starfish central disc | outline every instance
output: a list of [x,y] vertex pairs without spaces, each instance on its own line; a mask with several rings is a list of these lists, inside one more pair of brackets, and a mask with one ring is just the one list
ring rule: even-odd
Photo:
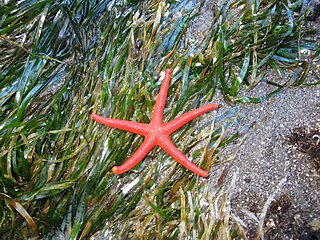
[[149,124],[128,121],[102,117],[96,114],[91,115],[92,119],[104,125],[144,136],[145,138],[141,145],[133,155],[120,166],[113,166],[112,171],[116,174],[121,174],[131,169],[142,160],[149,152],[153,148],[158,145],[179,163],[191,171],[203,177],[208,177],[208,173],[194,164],[180,151],[176,147],[168,136],[195,118],[209,111],[217,109],[219,106],[216,104],[210,104],[191,111],[182,115],[179,117],[167,123],[163,123],[163,114],[170,81],[171,70],[167,69],[165,72],[165,76],[160,89],[154,108],[151,121]]

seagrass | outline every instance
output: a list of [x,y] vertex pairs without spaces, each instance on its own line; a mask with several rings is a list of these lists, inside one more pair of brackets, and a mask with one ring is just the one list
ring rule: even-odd
[[[311,66],[310,61],[319,57],[319,44],[306,38],[315,32],[303,30],[304,16],[299,13],[303,1],[251,1],[225,1],[224,5],[213,4],[210,26],[203,38],[193,42],[193,25],[208,1],[200,1],[195,5],[188,1],[82,1],[78,0],[62,1],[41,0],[37,1],[7,1],[0,3],[0,135],[0,235],[8,239],[86,239],[92,236],[97,237],[102,229],[106,235],[132,239],[170,239],[192,237],[202,239],[222,239],[245,238],[245,230],[231,210],[229,202],[233,186],[224,186],[225,175],[232,176],[227,167],[216,186],[210,192],[207,180],[201,179],[178,165],[160,149],[152,151],[144,160],[133,169],[120,177],[113,174],[111,168],[124,162],[140,145],[143,138],[132,134],[103,127],[89,118],[92,112],[114,118],[149,123],[157,93],[161,84],[160,72],[168,68],[174,69],[163,118],[167,122],[174,119],[177,115],[216,100],[216,92],[222,93],[225,104],[260,103],[282,90],[291,86],[303,85]],[[213,171],[224,161],[219,158],[219,152],[236,138],[238,133],[229,130],[232,125],[237,123],[237,117],[232,111],[224,115],[209,117],[201,121],[193,121],[171,136],[172,141],[195,163]],[[249,91],[263,79],[266,69],[283,75],[288,69],[293,72],[292,77],[281,83],[268,82],[275,88],[262,96],[251,96]],[[305,61],[303,51],[313,52],[309,61]]]

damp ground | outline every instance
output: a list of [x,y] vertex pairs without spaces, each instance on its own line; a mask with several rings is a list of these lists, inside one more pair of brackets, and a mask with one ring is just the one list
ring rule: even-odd
[[[320,239],[320,107],[320,86],[292,86],[283,90],[263,103],[257,104],[245,104],[232,106],[224,102],[219,114],[235,110],[239,123],[228,130],[232,133],[239,132],[241,136],[226,148],[221,154],[222,159],[233,159],[229,173],[231,182],[231,175],[237,174],[236,187],[232,190],[231,211],[240,219],[249,239],[253,239],[258,230],[260,224],[263,228],[265,239]],[[280,82],[283,80],[276,74],[271,72],[249,93],[256,96],[262,96],[274,89],[266,82],[270,79]],[[306,82],[310,84],[320,80],[316,78],[320,72],[319,62],[314,62],[313,71],[311,71]],[[224,168],[218,165],[211,170],[210,176],[211,186],[215,186],[216,182]],[[319,27],[319,19],[314,24]],[[289,73],[285,78],[291,77]]]

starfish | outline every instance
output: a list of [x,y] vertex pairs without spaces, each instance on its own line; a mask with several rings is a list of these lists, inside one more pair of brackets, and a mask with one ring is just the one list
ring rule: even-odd
[[163,149],[173,158],[179,163],[191,171],[203,177],[208,177],[208,173],[193,163],[180,151],[177,149],[168,136],[195,118],[209,111],[217,109],[219,106],[216,104],[209,104],[184,114],[177,118],[167,123],[163,123],[163,116],[170,80],[171,70],[167,69],[165,72],[165,76],[160,89],[154,108],[151,120],[149,124],[135,122],[102,117],[96,114],[92,114],[91,118],[97,122],[104,125],[144,136],[145,138],[143,142],[134,154],[120,166],[113,166],[112,171],[116,174],[121,174],[131,169],[137,164],[157,145]]

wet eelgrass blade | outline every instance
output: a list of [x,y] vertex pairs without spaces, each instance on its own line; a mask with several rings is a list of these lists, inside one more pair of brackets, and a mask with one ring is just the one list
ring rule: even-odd
[[[5,194],[1,193],[0,197],[6,204],[8,208],[14,208],[25,220],[30,228],[32,233],[35,238],[39,238],[37,227],[35,222],[33,219],[23,206],[17,201],[11,198]],[[11,231],[12,235],[14,234],[13,231]],[[7,230],[9,230],[8,228]],[[10,229],[12,230],[14,229]]]
[[[280,72],[287,68],[291,68],[302,63],[310,66],[312,62],[301,59],[301,48],[305,51],[314,51],[318,45],[313,42],[301,38],[301,31],[302,17],[294,17],[294,12],[296,8],[291,9],[284,3],[273,1],[267,3],[239,1],[232,3],[226,2],[224,11],[218,12],[218,16],[221,21],[219,25],[215,22],[212,24],[216,24],[207,40],[208,48],[212,53],[207,60],[211,60],[214,67],[211,70],[216,80],[219,81],[221,90],[225,95],[227,100],[250,103],[258,103],[264,101],[274,94],[271,92],[259,97],[252,97],[246,93],[254,87],[264,78],[263,73],[263,67],[270,66],[274,68]],[[302,73],[295,85],[303,83],[307,72],[305,67]],[[286,82],[284,86],[289,85]]]

